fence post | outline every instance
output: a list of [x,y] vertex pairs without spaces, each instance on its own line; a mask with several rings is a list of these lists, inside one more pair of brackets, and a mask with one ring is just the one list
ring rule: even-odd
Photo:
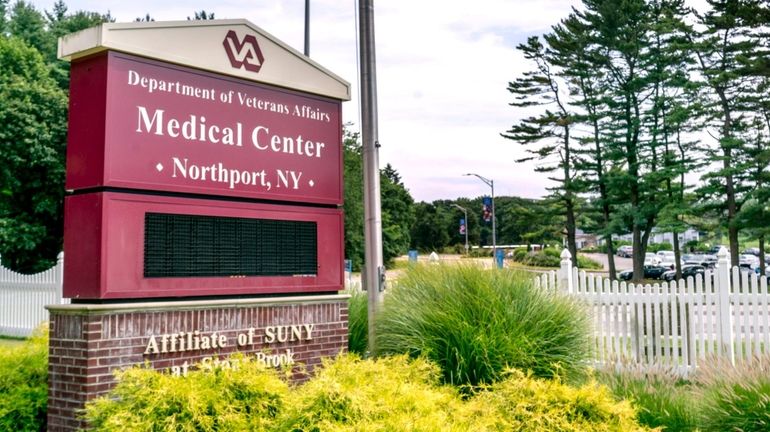
[[571,255],[568,249],[564,248],[561,254],[561,262],[559,274],[559,289],[563,292],[569,294],[573,294],[572,265]]
[[730,300],[731,293],[730,270],[730,264],[726,247],[721,247],[717,255],[718,259],[717,268],[717,314],[719,350],[720,357],[728,359],[731,365],[735,365],[735,351],[733,341],[733,319]]
[[55,302],[55,304],[62,304],[63,292],[63,270],[64,252],[60,252],[57,256],[57,261],[55,269],[55,280],[57,287]]

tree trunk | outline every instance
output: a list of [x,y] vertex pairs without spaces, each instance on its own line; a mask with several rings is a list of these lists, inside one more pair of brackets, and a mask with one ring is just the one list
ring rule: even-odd
[[672,231],[673,239],[673,246],[675,257],[676,279],[679,280],[682,278],[681,259],[681,253],[679,241],[677,231]]

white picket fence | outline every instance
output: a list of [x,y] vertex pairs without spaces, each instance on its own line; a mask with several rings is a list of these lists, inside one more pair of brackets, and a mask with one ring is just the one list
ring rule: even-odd
[[609,280],[605,277],[586,273],[572,266],[570,253],[563,251],[561,269],[540,275],[536,279],[536,284],[546,289],[557,290],[585,301],[591,313],[594,339],[594,358],[597,365],[621,365],[631,363],[647,366],[666,366],[686,375],[705,361],[745,362],[770,353],[770,295],[766,278],[729,267],[727,250],[719,251],[717,268],[693,279],[642,285]]
[[48,320],[48,312],[44,305],[69,303],[69,299],[62,299],[63,254],[60,254],[56,264],[53,268],[36,274],[26,275],[17,273],[0,265],[0,335],[6,336],[27,337],[43,322]]

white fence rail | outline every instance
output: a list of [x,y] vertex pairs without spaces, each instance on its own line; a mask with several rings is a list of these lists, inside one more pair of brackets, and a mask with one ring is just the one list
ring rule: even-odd
[[686,374],[705,361],[744,362],[770,353],[770,295],[766,278],[752,273],[742,272],[736,267],[730,269],[726,250],[719,251],[717,268],[693,279],[644,285],[615,281],[572,268],[570,253],[564,250],[561,269],[537,276],[536,283],[541,287],[560,291],[585,301],[591,312],[593,325],[595,362],[599,365],[630,362],[646,365],[665,365]]
[[44,305],[52,304],[69,303],[69,299],[62,299],[63,254],[59,254],[56,266],[46,271],[30,275],[19,274],[0,265],[0,335],[7,336],[25,337],[30,335],[40,324],[48,319],[48,312]]

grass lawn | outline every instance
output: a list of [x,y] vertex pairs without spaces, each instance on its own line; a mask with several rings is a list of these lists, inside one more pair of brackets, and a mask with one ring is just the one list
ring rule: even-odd
[[24,339],[16,339],[12,338],[0,337],[0,351],[2,351],[12,347],[18,346],[24,343]]

